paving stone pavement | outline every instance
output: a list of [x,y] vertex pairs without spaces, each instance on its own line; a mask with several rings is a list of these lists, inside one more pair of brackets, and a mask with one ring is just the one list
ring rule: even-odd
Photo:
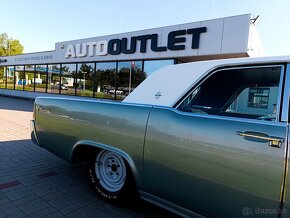
[[175,217],[175,215],[162,209],[141,200],[132,205],[120,207],[108,204],[98,199],[89,184],[86,174],[84,164],[72,165],[43,149],[33,144],[30,138],[30,121],[32,117],[33,100],[28,100],[4,97],[0,96],[0,217],[47,217],[51,218],[58,217],[142,217]]

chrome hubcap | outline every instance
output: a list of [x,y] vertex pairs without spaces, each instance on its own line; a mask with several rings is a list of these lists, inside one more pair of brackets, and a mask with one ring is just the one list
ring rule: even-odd
[[120,190],[124,186],[126,178],[126,167],[124,161],[121,156],[112,152],[108,151],[101,151],[97,156],[96,158],[95,169],[96,176],[101,186],[108,191],[112,192],[116,192]]

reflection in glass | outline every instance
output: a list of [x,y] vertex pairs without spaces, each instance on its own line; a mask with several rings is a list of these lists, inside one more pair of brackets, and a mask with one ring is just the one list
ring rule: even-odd
[[96,66],[96,88],[95,97],[100,98],[104,98],[115,99],[115,88],[116,66],[116,62],[105,62],[103,63],[97,63]]
[[128,95],[146,78],[146,74],[143,73],[142,68],[142,61],[131,61],[129,62],[119,62],[118,65],[118,71],[116,83],[116,95],[117,99],[121,100],[125,98]]
[[128,94],[134,90],[137,86],[147,78],[147,75],[143,72],[142,67],[142,62],[140,61],[133,61],[135,62],[131,62],[131,88],[129,93]]
[[34,91],[34,75],[35,65],[26,65],[25,68],[25,77],[24,90],[29,91]]
[[55,64],[53,65],[48,65],[48,75],[47,92],[50,93],[56,93],[58,94],[62,88],[66,88],[66,86],[60,86],[60,66],[59,64]]
[[14,90],[15,89],[14,85],[15,71],[15,67],[13,66],[8,66],[6,67],[7,83],[7,87],[5,88],[10,89]]
[[93,82],[94,76],[94,63],[85,63],[81,64],[82,63],[78,64],[77,77],[77,84],[76,82],[77,88],[77,95],[80,96],[84,96],[93,97],[93,90],[94,86]]
[[268,108],[269,96],[270,88],[264,88],[258,87],[252,88],[251,86],[248,91],[249,95],[248,100],[248,107],[259,108]]
[[170,60],[156,60],[148,61],[144,61],[144,72],[147,76],[147,77],[157,70],[169,65],[173,65],[174,64],[174,60],[172,59]]
[[46,79],[47,69],[47,65],[36,65],[35,72],[36,73],[35,78],[35,91],[38,92],[46,92]]
[[18,90],[24,90],[24,84],[26,83],[25,78],[25,67],[23,66],[16,66],[15,77],[15,89]]
[[70,95],[75,95],[75,91],[76,85],[75,81],[76,75],[76,64],[62,64],[61,79],[61,87],[67,87],[60,90],[61,94]]
[[14,89],[19,90],[42,92],[70,95],[84,96],[102,98],[122,100],[134,90],[139,84],[156,70],[165,66],[174,64],[174,59],[169,60],[135,61],[108,62],[96,63],[61,64],[39,65],[11,66],[0,67],[0,88]]
[[0,88],[6,88],[6,67],[0,67]]

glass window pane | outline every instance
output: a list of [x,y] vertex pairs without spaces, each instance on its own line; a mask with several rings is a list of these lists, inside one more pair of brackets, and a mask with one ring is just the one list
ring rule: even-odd
[[131,83],[130,79],[131,75],[131,62],[119,62],[118,64],[118,68],[116,82],[116,88],[114,92],[116,93],[116,99],[122,100],[123,99],[126,97],[125,93],[128,95],[129,92],[131,92]]
[[25,77],[24,90],[27,91],[34,91],[34,75],[35,65],[26,65],[25,68]]
[[268,108],[269,92],[270,91],[269,88],[265,88],[258,87],[254,88],[249,88],[248,90],[249,94],[248,99],[248,107],[259,108]]
[[135,61],[131,62],[131,88],[130,92],[131,92],[142,82],[147,78],[147,76],[142,70],[142,61]]
[[75,86],[76,68],[76,64],[62,64],[61,79],[61,87],[67,87],[60,90],[61,94],[70,95],[75,95],[75,90],[76,86]]
[[115,99],[115,88],[116,66],[116,62],[105,62],[103,63],[97,63],[96,68],[96,88],[95,97],[100,98],[104,98]]
[[22,66],[16,66],[15,77],[16,78],[15,83],[15,89],[18,90],[22,90],[24,89],[25,79],[25,70],[24,68],[26,67]]
[[15,67],[13,66],[7,66],[6,68],[7,72],[6,70],[7,76],[7,89],[11,89],[14,90],[14,85],[15,71]]
[[85,63],[81,64],[82,63],[78,64],[77,83],[77,95],[80,96],[84,96],[93,97],[93,92],[94,84],[93,78],[94,80],[94,71],[95,71],[94,67],[94,63]]
[[146,78],[146,73],[145,75],[142,71],[142,61],[132,61],[128,62],[119,62],[118,65],[118,69],[116,85],[116,95],[117,99],[121,100],[125,98],[128,95]]
[[35,91],[38,92],[46,92],[46,77],[47,69],[47,65],[36,65],[35,73],[36,71],[35,80]]
[[60,86],[60,66],[59,64],[55,64],[53,65],[48,65],[48,77],[47,92],[50,93],[59,93],[60,91],[60,89],[67,89],[67,87],[63,85],[64,86]]
[[277,110],[276,108],[279,96],[278,95],[280,81],[281,67],[279,66],[275,66],[273,67],[263,67],[249,68],[231,69],[218,71],[207,79],[189,95],[179,107],[180,110],[197,113],[236,117],[263,120],[275,121],[277,116]]
[[6,67],[0,67],[0,88],[6,88],[6,84],[5,86],[6,82]]
[[275,120],[276,116],[276,111],[278,96],[279,89],[278,84],[274,87],[273,84],[266,87],[256,87],[252,88],[252,87],[244,89],[237,97],[227,110],[227,111],[232,113],[247,114],[253,114],[260,115],[258,119],[271,120]]
[[172,59],[168,60],[156,60],[148,61],[144,61],[144,72],[147,76],[145,77],[147,77],[157,70],[164,67],[169,65],[173,65],[174,64],[174,60]]

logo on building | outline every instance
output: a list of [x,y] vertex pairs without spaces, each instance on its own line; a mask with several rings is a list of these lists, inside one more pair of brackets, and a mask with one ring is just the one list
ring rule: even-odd
[[166,45],[158,45],[158,38],[161,37],[157,34],[150,34],[135,36],[130,37],[130,39],[126,37],[119,39],[117,38],[109,40],[105,40],[80,43],[67,45],[66,53],[65,54],[65,58],[71,58],[92,57],[96,55],[99,56],[109,55],[132,54],[138,52],[142,53],[146,53],[149,49],[154,52],[177,51],[186,49],[185,43],[187,39],[191,41],[191,49],[199,49],[199,46],[201,34],[207,31],[207,27],[201,27],[199,28],[195,28],[179,30],[170,32],[167,37],[167,42],[163,43]]

